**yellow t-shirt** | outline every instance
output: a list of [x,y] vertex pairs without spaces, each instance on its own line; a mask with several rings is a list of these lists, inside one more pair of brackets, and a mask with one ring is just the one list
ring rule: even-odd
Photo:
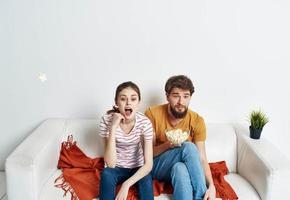
[[204,121],[202,117],[197,114],[198,113],[191,111],[189,108],[185,117],[174,127],[169,123],[167,110],[168,104],[163,104],[165,105],[160,105],[151,107],[149,108],[145,111],[145,115],[150,119],[154,129],[156,137],[156,141],[157,145],[161,144],[167,141],[166,134],[165,136],[165,131],[176,129],[180,129],[183,131],[190,131],[190,136],[188,137],[188,141],[196,142],[197,141],[205,141],[206,137],[206,129]]

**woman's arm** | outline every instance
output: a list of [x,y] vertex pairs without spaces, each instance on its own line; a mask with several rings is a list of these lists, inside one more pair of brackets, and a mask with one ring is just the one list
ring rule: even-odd
[[109,137],[107,138],[105,138],[105,147],[104,160],[108,167],[113,168],[115,168],[116,164],[117,157],[116,152],[116,145],[115,130],[117,129],[111,128],[109,131]]
[[113,168],[115,168],[117,159],[116,148],[116,141],[115,134],[116,130],[120,123],[123,118],[124,120],[124,118],[121,114],[117,113],[114,113],[112,122],[109,128],[109,137],[105,139],[105,147],[104,160],[108,167]]
[[138,169],[136,173],[123,183],[129,184],[127,185],[131,186],[137,182],[138,181],[145,176],[149,174],[152,169],[153,165],[153,151],[152,140],[144,140],[144,165]]
[[153,163],[153,151],[152,140],[144,140],[144,165],[137,170],[135,174],[128,179],[122,184],[121,188],[116,197],[116,200],[122,199],[126,199],[127,197],[128,191],[130,187],[130,186],[134,185],[134,184],[145,176],[149,174],[152,169]]

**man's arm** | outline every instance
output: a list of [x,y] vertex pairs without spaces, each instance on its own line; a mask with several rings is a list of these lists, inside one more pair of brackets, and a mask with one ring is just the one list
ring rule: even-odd
[[157,146],[154,146],[153,151],[153,156],[155,157],[161,154],[171,148],[172,148],[172,144],[171,143],[167,141],[167,142],[164,143]]
[[145,111],[145,115],[148,117],[152,124],[154,130],[153,137],[153,157],[155,157],[161,154],[171,148],[175,147],[176,146],[172,144],[168,141],[158,145],[156,141],[156,132],[155,134],[156,129],[155,124],[156,126],[155,118],[154,118],[150,108],[149,108]]
[[154,132],[153,137],[153,157],[155,157],[161,154],[169,149],[176,147],[180,147],[182,145],[177,145],[173,144],[169,141],[167,141],[159,145],[157,145],[156,141],[156,137]]
[[155,157],[161,154],[166,151],[170,148],[171,144],[168,142],[162,143],[164,144],[157,145],[156,139],[156,135],[155,130],[156,132],[155,125],[155,121],[150,108],[148,108],[145,112],[145,114],[150,120],[152,124],[154,130],[153,135],[153,157]]
[[171,146],[170,142],[166,142],[162,144],[158,145],[157,146],[156,139],[156,135],[154,130],[153,137],[153,157],[155,157],[159,155],[168,150]]
[[197,141],[199,142],[195,142],[195,144],[197,148],[199,151],[201,163],[204,171],[207,185],[208,191],[207,189],[206,193],[204,197],[204,200],[210,199],[208,200],[214,200],[215,198],[216,192],[212,176],[211,172],[207,159],[205,147],[205,142],[203,141]]

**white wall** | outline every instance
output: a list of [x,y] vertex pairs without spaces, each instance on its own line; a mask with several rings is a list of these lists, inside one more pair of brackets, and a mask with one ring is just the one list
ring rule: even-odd
[[[4,169],[4,162],[9,153],[36,127],[45,119],[51,117],[98,118],[113,104],[113,97],[116,86],[123,81],[130,80],[134,81],[140,86],[143,97],[143,109],[149,105],[164,102],[163,85],[169,76],[176,74],[185,74],[192,78],[196,87],[196,92],[192,99],[191,108],[203,115],[207,122],[246,122],[248,114],[251,110],[260,108],[268,114],[271,122],[265,126],[262,137],[267,137],[287,155],[290,155],[290,148],[288,144],[290,139],[290,98],[289,81],[290,29],[289,23],[290,13],[290,2],[285,0],[249,0],[237,1],[227,0],[223,1],[209,0],[190,1],[154,0],[139,1],[131,0],[115,1],[77,0],[1,0],[0,5],[0,118],[1,123],[0,158],[0,169]],[[47,81],[42,83],[38,78],[40,72],[46,73]]]

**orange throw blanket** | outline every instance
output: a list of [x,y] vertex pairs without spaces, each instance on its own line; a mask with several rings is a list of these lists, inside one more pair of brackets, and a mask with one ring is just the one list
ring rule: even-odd
[[[73,140],[72,136],[69,136],[67,141],[62,143],[58,164],[58,168],[62,170],[62,175],[58,177],[55,181],[55,186],[64,190],[64,196],[69,192],[71,195],[71,200],[91,200],[99,196],[100,173],[104,167],[104,163],[103,158],[97,158],[93,159],[86,156]],[[216,190],[216,197],[222,198],[224,200],[234,200],[238,198],[234,191],[229,184],[225,181],[224,177],[228,172],[225,161],[220,161],[222,162],[210,163],[211,170]],[[159,196],[161,193],[172,194],[173,190],[170,183],[161,182],[154,180],[153,182],[154,196]],[[131,187],[128,193],[127,200],[137,200],[137,191],[135,187]],[[120,184],[117,188],[117,192],[120,188]]]

